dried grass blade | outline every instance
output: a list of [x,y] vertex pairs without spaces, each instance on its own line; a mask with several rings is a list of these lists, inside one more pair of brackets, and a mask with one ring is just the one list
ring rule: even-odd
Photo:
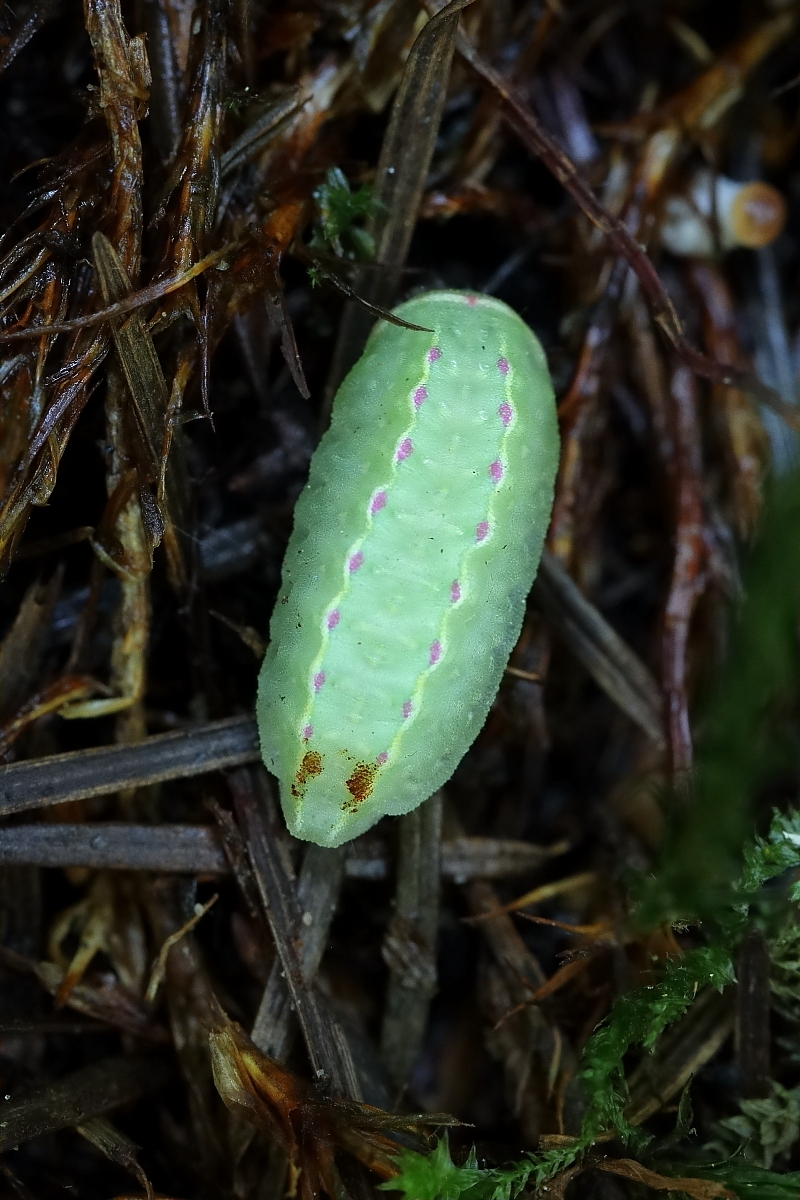
[[257,157],[273,137],[279,133],[285,121],[297,113],[310,99],[310,95],[302,85],[296,85],[271,105],[254,120],[220,157],[220,174],[223,178]]
[[442,876],[462,883],[471,878],[505,878],[518,874],[526,874],[551,858],[565,853],[569,847],[567,842],[560,842],[546,847],[522,840],[478,837],[453,837],[442,840]]
[[160,949],[151,973],[145,992],[145,1001],[149,1006],[154,1003],[160,987],[165,977],[167,968],[167,961],[171,950],[186,937],[219,899],[219,895],[215,893],[204,905],[195,905],[195,911],[191,918],[185,922],[182,927],[166,937]]
[[150,117],[153,139],[162,162],[167,163],[172,159],[179,143],[181,132],[181,111],[185,88],[185,81],[179,60],[180,56],[170,26],[171,7],[162,0],[149,0],[143,7],[143,22],[147,40],[148,57],[152,73]]
[[19,25],[12,35],[6,40],[0,51],[0,74],[5,70],[25,47],[31,39],[54,15],[58,7],[58,0],[35,0],[24,14]]
[[138,1159],[139,1146],[110,1123],[106,1118],[98,1116],[90,1118],[76,1127],[78,1133],[98,1149],[105,1157],[121,1166],[132,1174],[144,1189],[148,1200],[154,1200],[153,1188]]
[[[298,951],[304,976],[309,983],[314,979],[327,943],[328,931],[335,912],[343,879],[345,862],[343,849],[327,850],[311,844],[306,851],[297,885],[298,902],[304,914],[309,913],[310,922],[303,921],[298,932]],[[276,962],[273,966],[258,1009],[251,1034],[254,1044],[264,1053],[281,1062],[285,1059],[290,1048],[293,1023],[293,1007],[290,994],[280,962]]]
[[[230,874],[231,867],[222,835],[213,826],[163,823],[155,826],[132,822],[91,821],[77,824],[57,822],[0,827],[0,865],[16,864],[55,868],[81,867],[96,870],[145,871],[207,875]],[[305,974],[310,977],[316,970],[322,948],[316,944],[324,937],[334,906],[340,872],[351,878],[374,881],[386,879],[391,871],[387,846],[359,839],[341,856],[312,846],[307,849],[298,883],[298,896],[304,912],[312,912],[312,926],[303,926],[299,945]],[[566,842],[548,848],[512,839],[458,838],[441,842],[441,877],[462,884],[473,878],[506,878],[527,874],[554,856],[566,852]],[[265,1053],[280,1059],[280,1053],[264,1044],[253,1033],[253,1039]]]
[[156,281],[128,295],[116,303],[107,307],[73,320],[17,330],[0,331],[0,342],[23,340],[40,337],[44,334],[51,335],[76,332],[89,326],[101,324],[156,301],[179,290],[212,267],[230,257],[235,250],[235,244],[228,244],[211,252],[195,263],[165,278]]
[[443,111],[458,26],[458,14],[474,0],[451,0],[425,25],[412,46],[383,141],[376,174],[375,197],[381,206],[369,226],[376,246],[375,260],[385,271],[376,273],[376,282],[367,299],[390,308],[400,271],[405,262],[413,233]]
[[44,650],[53,608],[61,588],[62,572],[57,570],[47,584],[34,583],[26,591],[12,625],[0,644],[0,715],[5,716],[19,706],[35,685],[35,680],[40,668],[41,655]]
[[295,887],[280,853],[277,841],[270,833],[264,814],[274,806],[267,788],[265,771],[254,772],[243,769],[231,774],[229,778],[237,814],[247,846],[265,912],[296,1008],[313,1069],[319,1079],[327,1078],[335,1094],[356,1100],[360,1099],[360,1089],[349,1049],[338,1026],[322,1000],[306,983],[297,944],[298,933],[303,921]]
[[272,323],[280,332],[282,354],[294,382],[304,399],[309,399],[310,393],[306,380],[292,324],[280,279],[276,270],[273,275],[272,282],[266,293],[266,302]]
[[32,505],[45,505],[54,487],[59,465],[73,428],[88,399],[88,385],[108,352],[108,341],[103,333],[98,333],[91,340],[78,338],[71,352],[75,356],[46,383],[54,388],[53,399],[47,407],[16,468],[13,480],[0,508],[0,560],[6,555],[23,526]]
[[[148,476],[151,481],[159,478],[165,416],[169,399],[168,389],[152,339],[140,314],[135,311],[123,324],[111,328],[114,344],[133,402],[138,425],[147,453]],[[102,233],[96,232],[92,240],[93,258],[104,302],[107,306],[125,299],[131,293],[131,283],[113,246]]]
[[40,1135],[71,1127],[156,1091],[166,1083],[172,1073],[170,1066],[164,1059],[114,1057],[105,1059],[60,1078],[40,1085],[3,1105],[3,1124],[0,1128],[0,1152]]
[[[375,263],[357,277],[356,290],[369,304],[384,309],[391,308],[413,234],[443,112],[460,11],[474,0],[450,0],[449,4],[431,18],[418,35],[409,54],[381,148],[375,182],[375,197],[380,205],[368,228],[375,245]],[[372,315],[351,304],[345,311],[326,387],[326,400],[329,404],[339,383],[359,356],[373,321]]]
[[125,270],[136,276],[139,270],[141,252],[143,163],[138,121],[145,114],[149,96],[150,74],[143,36],[129,37],[125,28],[119,0],[85,0],[84,13],[87,32],[91,41],[100,87],[100,105],[110,134],[112,146],[112,171],[107,206],[106,228],[119,254]]
[[0,864],[21,863],[46,867],[83,867],[92,869],[152,871],[161,873],[182,872],[207,875],[229,874],[230,868],[216,830],[209,826],[164,824],[152,825],[118,822],[96,822],[73,824],[44,824],[23,825],[0,828]]
[[584,596],[554,556],[545,551],[533,594],[549,620],[599,685],[657,746],[664,746],[661,696],[654,678],[635,653]]
[[384,937],[382,953],[390,971],[381,1035],[381,1054],[393,1083],[399,1090],[407,1086],[424,1039],[430,1003],[437,989],[437,963],[436,958],[439,912],[441,864],[442,796],[440,792],[430,797],[421,807],[401,818],[394,915]]
[[[579,1125],[581,1103],[573,1053],[557,1025],[545,1008],[527,1003],[529,996],[547,982],[543,969],[518,932],[511,917],[503,911],[496,889],[486,881],[476,880],[466,886],[465,896],[470,910],[496,961],[502,999],[494,1019],[508,1015],[511,1008],[519,1009],[519,1022],[506,1022],[502,1029],[508,1039],[506,1055],[507,1068],[512,1078],[516,1075],[521,1095],[538,1077],[539,1085],[534,1094],[527,1126],[529,1133],[541,1134],[541,1093],[551,1093],[559,1075],[564,1082],[563,1115],[565,1127],[570,1131]],[[519,1063],[525,1064],[519,1075]]]
[[235,717],[177,733],[157,735],[130,746],[112,746],[51,756],[0,768],[0,815],[48,806],[69,800],[84,799],[117,791],[196,775],[258,761],[260,756],[256,726],[253,717]]
[[635,1160],[629,1159],[604,1159],[592,1162],[592,1166],[599,1170],[614,1174],[633,1182],[643,1184],[653,1190],[679,1192],[689,1196],[694,1200],[713,1200],[718,1197],[728,1200],[736,1200],[735,1194],[719,1183],[694,1177],[667,1177],[650,1170]]
[[588,871],[565,877],[538,887],[525,893],[520,897],[495,909],[483,911],[479,916],[465,918],[465,922],[474,923],[494,918],[499,915],[514,912],[530,905],[540,903],[574,891],[581,891],[597,883],[596,872]]

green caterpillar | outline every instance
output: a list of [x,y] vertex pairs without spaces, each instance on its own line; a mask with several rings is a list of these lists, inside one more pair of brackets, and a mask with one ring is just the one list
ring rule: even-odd
[[419,332],[380,321],[335,398],[330,427],[313,456],[308,483],[299,498],[259,684],[257,712],[264,762],[279,779],[286,822],[293,836],[332,848],[361,834],[383,816],[404,814],[417,806],[448,779],[483,725],[521,626],[526,598],[537,570],[552,503],[559,444],[553,389],[543,350],[534,334],[508,306],[492,297],[452,291],[427,292],[395,309],[397,316],[433,331]]

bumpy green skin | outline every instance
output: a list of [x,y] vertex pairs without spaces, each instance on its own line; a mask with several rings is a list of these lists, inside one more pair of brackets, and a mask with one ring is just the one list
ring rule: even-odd
[[445,291],[428,293],[398,307],[397,315],[434,333],[417,332],[381,322],[373,330],[363,355],[336,393],[331,423],[312,460],[308,484],[299,498],[259,686],[257,711],[264,762],[279,779],[286,822],[293,835],[332,848],[362,833],[384,815],[410,812],[448,779],[482,727],[521,627],[526,597],[536,573],[550,513],[558,455],[558,435],[553,390],[544,354],[534,334],[510,308],[491,297]]

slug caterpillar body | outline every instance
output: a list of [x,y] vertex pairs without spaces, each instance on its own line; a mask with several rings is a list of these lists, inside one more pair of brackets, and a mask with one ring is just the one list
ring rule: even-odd
[[484,723],[521,626],[527,596],[537,570],[550,513],[558,455],[558,435],[553,388],[543,350],[531,330],[507,305],[491,297],[453,291],[426,293],[396,308],[397,315],[432,332],[419,332],[380,321],[335,397],[330,427],[313,455],[308,483],[299,498],[259,685],[257,711],[263,760],[279,780],[286,822],[293,836],[332,848],[362,833],[384,815],[406,814],[448,779]]

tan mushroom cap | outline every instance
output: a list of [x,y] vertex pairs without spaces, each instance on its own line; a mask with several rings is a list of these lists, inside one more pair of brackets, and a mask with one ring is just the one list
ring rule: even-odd
[[743,247],[758,248],[768,245],[779,235],[784,226],[786,218],[786,205],[783,197],[777,189],[765,182],[755,181],[741,187],[732,201],[726,218],[733,241]]

